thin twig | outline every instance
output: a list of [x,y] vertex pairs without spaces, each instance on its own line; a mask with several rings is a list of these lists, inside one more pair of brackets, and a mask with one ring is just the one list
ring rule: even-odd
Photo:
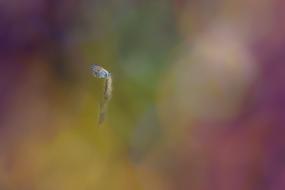
[[106,77],[104,88],[104,93],[103,98],[100,104],[99,122],[99,126],[100,125],[104,122],[106,113],[107,112],[108,104],[112,96],[112,78],[110,75],[107,79]]

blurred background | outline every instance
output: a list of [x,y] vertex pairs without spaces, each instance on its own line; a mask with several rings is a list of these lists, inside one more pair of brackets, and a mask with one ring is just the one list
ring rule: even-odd
[[[285,2],[281,0],[125,0],[118,1],[109,0],[0,0],[0,190],[7,190],[270,190],[285,190],[285,35],[284,14]],[[98,114],[104,86],[103,81],[92,76],[89,66],[95,62],[112,72],[114,91],[103,127],[98,126]]]

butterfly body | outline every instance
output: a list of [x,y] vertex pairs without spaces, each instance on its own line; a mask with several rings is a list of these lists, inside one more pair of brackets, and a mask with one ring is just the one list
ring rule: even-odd
[[107,79],[107,78],[111,77],[111,73],[109,72],[105,69],[99,65],[95,64],[94,63],[91,67],[92,71],[92,73],[95,77],[103,79]]

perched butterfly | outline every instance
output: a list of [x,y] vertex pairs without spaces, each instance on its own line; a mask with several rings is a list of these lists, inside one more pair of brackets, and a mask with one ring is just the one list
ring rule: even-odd
[[111,73],[109,72],[105,69],[99,65],[95,64],[94,64],[92,65],[91,66],[92,72],[94,76],[98,78],[107,79],[107,78],[111,77]]
[[104,90],[103,99],[100,104],[99,124],[100,125],[104,122],[106,113],[107,112],[108,102],[110,101],[112,94],[112,80],[111,73],[99,65],[95,64],[94,63],[91,67],[93,76],[94,76],[101,79],[105,79],[105,83]]

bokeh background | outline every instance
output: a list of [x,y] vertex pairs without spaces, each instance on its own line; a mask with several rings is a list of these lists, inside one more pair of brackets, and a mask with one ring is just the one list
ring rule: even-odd
[[[279,0],[117,0],[0,0],[0,190],[7,190],[278,190],[285,190],[285,27],[284,23],[285,1]],[[92,63],[100,64],[112,73],[114,84],[113,98],[110,103],[105,123],[101,127],[97,126],[99,106],[103,90],[103,81],[93,77],[89,68]]]

